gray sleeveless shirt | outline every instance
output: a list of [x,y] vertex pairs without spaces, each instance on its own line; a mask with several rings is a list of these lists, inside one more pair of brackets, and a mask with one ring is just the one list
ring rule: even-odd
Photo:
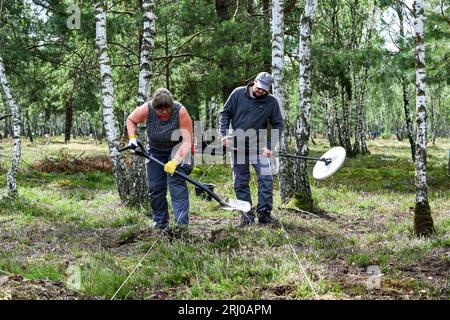
[[151,102],[148,102],[147,132],[148,138],[149,147],[156,150],[161,151],[171,151],[173,147],[179,143],[182,139],[182,137],[175,141],[170,140],[174,131],[179,129],[179,112],[182,106],[180,102],[175,102],[170,118],[166,121],[159,119],[154,109],[151,105]]

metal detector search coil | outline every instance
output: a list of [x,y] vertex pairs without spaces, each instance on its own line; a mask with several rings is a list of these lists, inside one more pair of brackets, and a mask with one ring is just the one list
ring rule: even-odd
[[323,161],[318,161],[314,167],[313,172],[313,177],[317,180],[322,180],[327,178],[334,174],[342,165],[344,163],[346,156],[346,150],[342,147],[338,146],[333,148],[329,150],[320,157],[322,159],[328,159],[332,160],[327,163]]

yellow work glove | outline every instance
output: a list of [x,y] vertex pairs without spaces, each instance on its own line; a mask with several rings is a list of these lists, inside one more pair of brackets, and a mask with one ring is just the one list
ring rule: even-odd
[[138,148],[137,139],[138,138],[134,135],[132,136],[130,136],[129,139],[128,148],[129,146],[131,150],[134,150]]
[[170,174],[173,175],[176,169],[179,164],[179,161],[178,161],[174,159],[171,160],[165,164],[164,169],[165,172]]

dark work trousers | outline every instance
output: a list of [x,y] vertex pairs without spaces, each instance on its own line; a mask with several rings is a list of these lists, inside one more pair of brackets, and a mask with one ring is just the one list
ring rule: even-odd
[[[187,225],[189,221],[188,212],[189,214],[189,194],[186,182],[184,179],[174,174],[173,176],[165,172],[163,166],[151,160],[147,160],[146,162],[148,182],[151,202],[152,213],[152,217],[156,227],[165,228],[169,225],[169,218],[167,198],[167,186],[168,184],[175,221],[177,225]],[[164,163],[167,163],[170,159],[171,151],[166,152],[149,149],[149,154]],[[182,166],[178,166],[176,170],[183,170]]]
[[252,203],[249,185],[250,177],[250,164],[253,166],[256,172],[258,181],[258,203],[256,209],[257,213],[270,213],[272,209],[273,197],[273,179],[270,159],[261,155],[252,154],[248,155],[239,155],[234,154],[232,158],[233,164],[233,172],[234,188],[237,199]]

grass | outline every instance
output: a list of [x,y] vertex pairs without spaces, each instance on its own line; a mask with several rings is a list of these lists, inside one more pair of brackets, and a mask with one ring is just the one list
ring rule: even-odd
[[[79,268],[81,276],[79,294],[106,299],[111,298],[134,268],[138,268],[117,294],[116,299],[297,299],[333,298],[404,299],[409,297],[431,299],[449,299],[448,281],[450,220],[450,180],[447,175],[447,151],[450,141],[438,138],[436,146],[429,146],[428,173],[429,198],[436,231],[435,235],[428,239],[415,238],[412,234],[413,210],[415,198],[414,166],[410,159],[408,143],[387,139],[369,140],[370,155],[348,159],[335,175],[324,181],[310,180],[315,204],[322,211],[315,213],[303,213],[277,208],[281,200],[276,192],[273,215],[280,221],[281,227],[254,226],[244,229],[236,228],[239,216],[235,212],[219,211],[215,202],[209,202],[195,196],[194,188],[190,185],[191,219],[189,239],[171,241],[148,229],[151,222],[144,210],[129,209],[120,204],[112,175],[108,171],[44,173],[31,166],[47,157],[55,157],[63,152],[75,156],[107,155],[107,145],[81,139],[65,146],[60,138],[53,138],[48,144],[46,140],[23,144],[23,159],[18,176],[19,196],[13,199],[5,198],[5,190],[1,190],[0,211],[0,273],[19,275],[31,280],[45,279],[51,282],[65,284],[68,291],[68,267]],[[191,176],[201,182],[215,184],[215,191],[222,197],[234,197],[230,165],[198,165]],[[367,290],[368,266],[379,266],[383,274],[381,289],[374,291]],[[329,149],[325,140],[316,138],[317,145],[311,145],[311,154],[316,157]],[[7,157],[0,159],[0,185],[6,186]],[[4,141],[0,143],[1,154],[9,155],[12,143]],[[256,199],[257,183],[253,171],[251,184],[252,198]],[[145,253],[147,257],[138,265]]]

